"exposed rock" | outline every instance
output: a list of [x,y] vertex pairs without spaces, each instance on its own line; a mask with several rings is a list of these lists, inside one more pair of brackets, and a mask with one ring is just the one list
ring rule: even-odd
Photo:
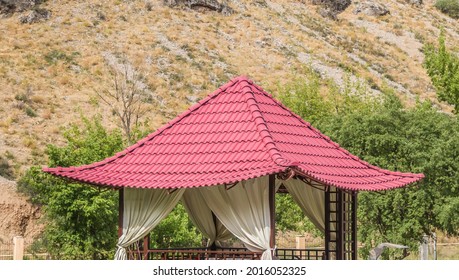
[[423,4],[423,0],[407,0],[405,1],[412,5],[417,7],[421,7]]
[[164,0],[165,5],[172,7],[182,5],[188,6],[189,8],[196,9],[205,9],[209,10],[216,11],[225,15],[229,15],[233,13],[234,12],[232,8],[227,5],[226,3],[222,4],[219,2],[215,0]]
[[36,23],[42,21],[48,20],[51,16],[51,12],[50,11],[45,9],[38,8],[29,12],[25,15],[19,17],[19,21],[23,24],[29,24]]
[[19,235],[24,237],[28,243],[33,240],[43,231],[43,225],[39,222],[41,215],[39,207],[33,205],[27,201],[27,197],[17,192],[16,191],[16,183],[8,180],[0,176],[0,225],[0,243],[11,241],[13,237]]
[[8,15],[13,13],[26,11],[31,9],[42,3],[45,0],[0,0],[0,14],[8,14]]
[[375,3],[371,1],[367,1],[356,4],[356,7],[353,12],[355,14],[362,13],[369,16],[383,16],[391,13],[390,12],[389,9],[384,5],[383,4]]
[[319,11],[319,12],[321,16],[329,18],[336,19],[337,15],[339,14],[348,8],[351,3],[351,0],[312,0],[312,4],[322,6],[322,7]]

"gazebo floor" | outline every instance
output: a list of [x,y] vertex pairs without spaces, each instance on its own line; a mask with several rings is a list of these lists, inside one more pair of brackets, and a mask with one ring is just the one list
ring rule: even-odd
[[[141,247],[137,250],[133,249],[128,250],[128,258],[132,260],[212,260],[259,260],[261,256],[261,252],[252,252],[244,248],[217,248],[216,250],[212,250],[209,248],[184,248],[152,249],[144,250]],[[283,249],[277,248],[275,254],[278,260],[321,260],[325,259],[325,248],[293,249]]]

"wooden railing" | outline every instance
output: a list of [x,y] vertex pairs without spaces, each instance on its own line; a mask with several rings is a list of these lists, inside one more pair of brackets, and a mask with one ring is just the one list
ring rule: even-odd
[[285,260],[324,260],[326,255],[325,253],[325,249],[323,248],[319,248],[297,249],[282,249],[282,248],[276,250],[276,255],[278,259]]
[[[132,247],[128,249],[128,258],[132,260],[141,260],[145,259],[150,260],[258,260],[262,257],[260,252],[252,252],[244,248],[217,248],[216,250],[212,250],[209,248],[179,248],[157,249],[145,249]],[[278,259],[285,260],[320,260],[325,259],[325,250],[322,248],[312,248],[310,249],[277,249],[275,254]]]

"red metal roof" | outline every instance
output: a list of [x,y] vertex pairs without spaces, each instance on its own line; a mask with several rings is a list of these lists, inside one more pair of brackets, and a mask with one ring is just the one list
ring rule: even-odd
[[393,172],[373,166],[351,154],[293,113],[254,83],[244,77],[234,79],[156,131],[134,145],[110,158],[85,166],[62,168],[43,168],[45,172],[87,183],[119,188],[123,187],[142,188],[184,188],[210,186],[221,184],[230,184],[240,181],[285,171],[289,168],[296,170],[303,176],[321,183],[345,189],[377,191],[401,187],[422,179],[425,175],[419,174]]

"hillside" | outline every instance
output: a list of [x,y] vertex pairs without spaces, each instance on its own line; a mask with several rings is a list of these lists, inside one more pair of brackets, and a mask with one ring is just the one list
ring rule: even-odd
[[[449,112],[451,108],[437,101],[434,89],[423,67],[423,44],[437,42],[442,27],[445,31],[448,46],[456,52],[459,45],[459,21],[450,18],[434,9],[433,0],[417,1],[401,0],[355,1],[334,19],[323,17],[323,6],[313,4],[321,1],[298,1],[238,0],[222,1],[228,6],[215,12],[207,7],[189,7],[176,1],[148,0],[36,1],[22,0],[28,4],[22,9],[0,9],[0,111],[0,159],[7,163],[18,177],[30,165],[46,163],[44,152],[46,144],[62,144],[62,131],[71,124],[80,121],[82,116],[102,115],[105,126],[115,127],[118,121],[108,106],[101,101],[97,94],[114,88],[114,73],[128,69],[130,74],[143,88],[149,97],[144,100],[147,110],[141,121],[148,121],[148,127],[153,130],[172,118],[231,78],[245,74],[273,94],[279,85],[291,81],[301,74],[304,67],[311,67],[323,77],[334,81],[341,86],[347,82],[368,86],[376,95],[385,87],[393,88],[409,107],[418,99],[431,100],[442,110]],[[380,16],[353,12],[362,9],[361,3],[383,3],[390,13]],[[15,183],[2,183],[10,194]],[[2,195],[3,199],[17,201],[12,195]],[[22,212],[24,201],[20,201],[17,211]],[[410,2],[425,2],[421,5],[414,5]],[[15,208],[3,202],[2,207]],[[2,4],[12,1],[2,0]]]
[[39,219],[41,215],[38,207],[31,206],[27,201],[26,197],[17,193],[16,190],[16,186],[14,182],[7,180],[0,176],[0,191],[2,195],[0,197],[0,222],[0,244],[4,242],[6,243],[11,242],[13,237],[19,235],[23,236],[27,242],[32,241],[42,230],[43,226],[40,224]]
[[[20,19],[28,15],[30,11],[18,12],[0,17],[0,153],[19,173],[32,164],[44,164],[43,150],[48,143],[60,144],[62,129],[79,120],[81,116],[103,115],[105,124],[113,127],[118,122],[95,92],[113,88],[113,76],[108,72],[128,65],[145,86],[149,95],[147,112],[144,117],[153,130],[234,76],[246,74],[269,91],[275,92],[278,84],[291,81],[303,66],[311,66],[324,77],[333,79],[340,85],[349,77],[351,81],[367,84],[376,93],[384,86],[393,87],[409,106],[418,98],[436,101],[432,85],[422,66],[423,54],[420,50],[425,42],[436,42],[441,28],[445,28],[448,46],[459,46],[459,23],[432,8],[433,1],[426,1],[420,6],[411,5],[404,0],[370,1],[376,3],[384,3],[391,13],[383,16],[370,16],[363,13],[354,14],[359,1],[352,4],[334,20],[319,15],[321,7],[308,1],[226,1],[233,11],[230,15],[203,8],[192,9],[182,5],[170,7],[164,3],[177,1],[93,1],[46,1],[38,7],[50,11],[49,19],[30,24],[22,24]],[[451,110],[445,104],[438,104],[442,110]]]

